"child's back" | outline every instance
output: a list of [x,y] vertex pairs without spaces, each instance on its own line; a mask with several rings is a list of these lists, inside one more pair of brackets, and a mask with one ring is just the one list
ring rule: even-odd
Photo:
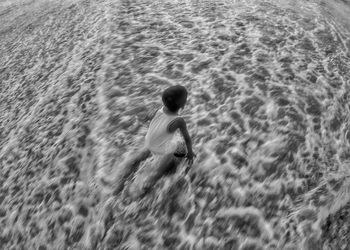
[[179,117],[177,114],[166,114],[163,106],[155,115],[149,126],[149,128],[145,138],[145,147],[149,149],[153,154],[159,155],[163,155],[168,154],[175,151],[176,146],[173,142],[174,133],[169,132],[169,126],[173,121]]

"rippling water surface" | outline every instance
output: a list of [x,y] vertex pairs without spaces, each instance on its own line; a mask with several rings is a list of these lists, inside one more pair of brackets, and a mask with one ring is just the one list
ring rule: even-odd
[[[30,249],[337,249],[350,249],[349,211],[350,203],[350,148],[349,110],[350,92],[350,6],[348,1],[203,1],[102,0],[98,1],[0,1],[0,248],[7,249],[14,246]],[[190,93],[184,114],[197,156],[189,177],[184,179],[179,173],[160,179],[151,194],[140,200],[132,198],[135,187],[154,170],[151,160],[144,163],[134,182],[130,180],[125,191],[115,198],[111,193],[113,183],[123,170],[122,163],[142,145],[152,114],[161,106],[161,91],[174,84],[184,85]]]

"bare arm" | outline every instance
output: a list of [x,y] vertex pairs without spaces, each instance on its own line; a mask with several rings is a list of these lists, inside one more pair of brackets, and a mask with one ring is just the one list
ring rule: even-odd
[[187,129],[186,123],[182,117],[180,117],[176,119],[170,124],[169,125],[169,129],[168,127],[169,132],[174,132],[178,129],[180,129],[182,135],[186,144],[188,153],[189,155],[193,155],[192,144],[192,142]]

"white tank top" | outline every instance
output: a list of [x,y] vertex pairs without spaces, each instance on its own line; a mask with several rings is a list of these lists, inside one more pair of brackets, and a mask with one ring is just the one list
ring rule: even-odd
[[179,116],[177,115],[169,115],[164,112],[164,106],[159,110],[158,110],[151,122],[147,133],[145,139],[145,146],[154,154],[158,155],[162,155],[171,153],[176,150],[176,145],[173,141],[173,139],[175,132],[171,133],[168,130],[168,125]]

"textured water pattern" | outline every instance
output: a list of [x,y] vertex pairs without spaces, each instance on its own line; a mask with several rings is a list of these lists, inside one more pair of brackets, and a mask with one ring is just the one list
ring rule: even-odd
[[[0,249],[51,249],[320,249],[350,249],[349,211],[350,139],[349,119],[350,57],[349,22],[344,18],[349,8],[345,1],[324,2],[300,1],[156,1],[151,0],[125,1],[1,1],[0,11]],[[161,105],[160,92],[174,84],[183,84],[190,92],[184,115],[198,156],[188,179],[178,174],[161,179],[149,195],[140,200],[132,198],[132,183],[117,197],[112,196],[110,183],[101,180],[120,174],[122,162],[135,152],[143,142],[151,116]],[[148,160],[139,174],[155,165]]]

